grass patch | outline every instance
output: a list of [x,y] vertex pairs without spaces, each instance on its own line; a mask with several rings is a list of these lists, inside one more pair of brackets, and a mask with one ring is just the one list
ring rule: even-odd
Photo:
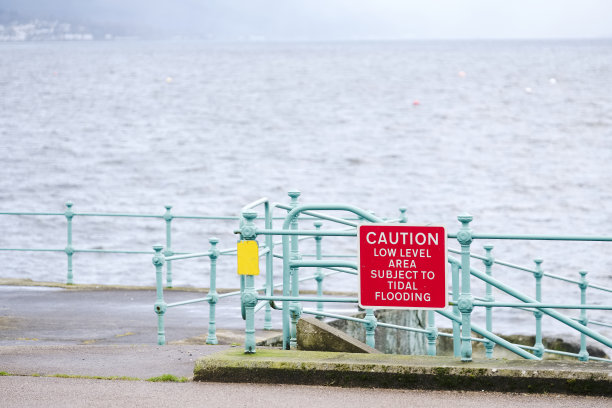
[[164,374],[162,375],[157,377],[153,377],[146,380],[148,381],[153,382],[185,382],[189,381],[189,379],[185,377],[179,377],[169,374]]
[[10,374],[6,372],[2,371],[0,371],[0,376],[9,376]]

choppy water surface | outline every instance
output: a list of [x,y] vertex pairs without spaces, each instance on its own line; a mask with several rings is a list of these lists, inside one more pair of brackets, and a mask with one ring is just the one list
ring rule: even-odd
[[[244,204],[263,196],[286,203],[288,189],[301,189],[303,202],[345,202],[371,210],[384,217],[395,218],[399,206],[406,206],[409,222],[444,224],[452,232],[460,227],[455,217],[464,211],[474,215],[473,229],[478,232],[612,236],[612,41],[577,42],[414,42],[298,44],[234,44],[134,42],[0,44],[0,195],[1,211],[63,211],[63,202],[73,200],[77,212],[163,213],[165,204],[172,204],[176,215],[236,215]],[[543,257],[545,270],[575,279],[583,268],[593,282],[612,287],[612,245],[608,244],[495,241],[495,257],[531,267],[534,258]],[[164,221],[77,217],[74,221],[75,248],[145,250],[164,241]],[[155,281],[149,255],[75,255],[75,281],[148,285]],[[0,248],[64,248],[65,220],[61,217],[1,217]],[[65,278],[65,254],[0,252],[1,276],[61,281]],[[174,220],[174,249],[190,251],[207,250],[210,235],[221,237],[220,247],[233,247],[235,222]],[[203,261],[175,263],[175,285],[208,286],[208,268]],[[580,302],[578,287],[545,280],[544,300]],[[496,269],[495,275],[533,295],[533,278],[528,273]],[[230,259],[222,262],[218,287],[236,287],[238,282]],[[353,278],[333,278],[325,285],[332,290],[356,290]],[[355,249],[353,242],[326,240],[330,252]],[[610,304],[610,299],[590,290],[589,301]],[[498,328],[516,331],[519,320],[507,320]],[[609,312],[589,312],[589,317],[605,319]],[[477,253],[485,242],[474,242]]]

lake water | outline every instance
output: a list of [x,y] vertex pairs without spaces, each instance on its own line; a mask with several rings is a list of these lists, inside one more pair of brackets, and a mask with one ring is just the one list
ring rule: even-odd
[[[0,44],[0,211],[64,211],[63,202],[73,200],[75,212],[164,213],[164,204],[172,204],[176,215],[237,215],[244,204],[266,195],[273,201],[288,202],[286,191],[298,188],[303,203],[347,202],[389,218],[398,217],[398,207],[405,206],[410,224],[444,224],[450,232],[460,228],[456,218],[462,212],[472,213],[474,232],[612,236],[612,41],[524,42],[498,41],[454,42],[274,43],[124,42]],[[612,243],[495,242],[495,257],[529,267],[541,256],[546,271],[576,279],[580,269],[588,270],[591,281],[612,288]],[[163,221],[75,217],[73,245],[77,248],[147,250],[165,242]],[[75,282],[150,285],[155,281],[149,255],[107,255],[77,254],[74,261]],[[61,217],[0,217],[0,248],[65,248],[65,220]],[[60,253],[0,252],[1,276],[64,281],[67,257]],[[176,251],[205,251],[211,235],[221,238],[221,248],[234,247],[236,222],[174,220],[174,246]],[[185,261],[175,264],[175,285],[208,286],[207,262]],[[579,303],[577,286],[545,280],[544,301]],[[500,268],[494,274],[533,296],[533,276]],[[221,262],[218,287],[236,287],[238,283],[231,258]],[[332,290],[357,290],[354,278],[332,278],[325,286]],[[356,250],[354,241],[326,239],[328,253]],[[589,302],[611,304],[610,296],[589,289]],[[515,331],[519,321],[510,316],[498,329]],[[590,318],[610,321],[608,312],[592,311]],[[479,254],[484,242],[475,241],[473,248]],[[550,324],[553,333],[565,330]]]

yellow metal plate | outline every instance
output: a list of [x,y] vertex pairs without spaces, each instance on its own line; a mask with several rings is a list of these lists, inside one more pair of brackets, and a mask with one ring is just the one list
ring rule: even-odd
[[259,254],[257,241],[251,240],[238,241],[237,251],[237,255],[238,275],[259,275]]

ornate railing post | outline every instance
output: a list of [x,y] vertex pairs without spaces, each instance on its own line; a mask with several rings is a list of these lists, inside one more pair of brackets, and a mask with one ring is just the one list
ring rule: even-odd
[[[451,263],[452,279],[452,298],[453,302],[458,302],[459,298],[460,284],[459,278],[459,274],[460,266],[454,263]],[[452,321],[453,331],[453,348],[455,357],[461,357],[460,323],[455,320]],[[455,316],[460,317],[460,314],[458,306],[452,306],[452,312]]]
[[400,213],[400,217],[399,222],[402,223],[407,223],[406,213],[407,209],[406,207],[403,207],[399,208]]
[[366,309],[366,314],[365,319],[368,323],[365,323],[366,335],[366,344],[374,349],[375,345],[375,332],[377,325],[377,318],[375,317],[373,309],[369,308],[370,309]]
[[[290,315],[291,321],[290,336],[290,347],[293,348],[297,347],[297,323],[301,315],[301,305],[296,301],[292,301],[290,304]],[[293,267],[290,269],[291,279],[291,288],[292,296],[297,297],[299,296],[299,267]],[[299,238],[297,235],[293,235],[290,240],[291,246],[290,257],[293,262],[301,259],[299,252]],[[299,191],[291,191],[287,193],[291,199],[290,204],[291,208],[297,207],[298,203]],[[298,217],[295,217],[292,221],[290,227],[293,231],[298,229]]]
[[[580,271],[579,273],[581,277],[579,286],[581,291],[581,305],[586,305],[586,291],[588,286],[588,282],[586,278],[587,271]],[[583,333],[581,333],[581,345],[579,355],[579,361],[589,361],[589,354],[587,350],[586,341],[586,335]],[[586,309],[581,309],[580,314],[580,321],[582,325],[587,326],[588,322],[587,313]]]
[[[317,293],[318,297],[323,297],[323,286],[324,274],[321,267],[317,267],[315,277],[317,284]],[[320,236],[315,236],[316,256],[317,261],[322,259],[322,249],[321,245],[322,237]],[[322,312],[324,309],[323,302],[317,302],[317,311]],[[320,229],[323,224],[321,221],[315,221],[314,224],[316,230],[320,230]],[[317,319],[322,320],[325,318],[322,316],[316,316]]]
[[427,312],[427,334],[426,334],[428,341],[427,351],[428,355],[433,356],[437,354],[436,344],[438,335],[438,331],[435,325],[435,312],[429,309]]
[[74,216],[72,209],[73,204],[71,201],[65,202],[66,210],[64,214],[66,218],[67,222],[67,244],[64,250],[67,256],[67,284],[69,285],[73,284],[73,259],[74,249],[72,245],[72,219]]
[[[166,205],[165,207],[166,211],[163,217],[165,221],[166,225],[166,248],[163,254],[167,257],[173,256],[173,252],[171,248],[171,225],[173,217],[171,213],[172,205]],[[172,261],[166,261],[166,284],[167,288],[173,288],[172,277]]]
[[163,253],[162,254],[163,246],[153,246],[155,253],[152,259],[152,262],[155,267],[156,273],[156,290],[157,298],[153,308],[158,317],[158,345],[162,345],[166,344],[164,322],[164,317],[167,307],[163,297],[163,268],[165,261]]
[[[244,311],[244,317],[246,322],[245,337],[245,354],[252,354],[256,352],[255,325],[255,308],[257,304],[257,293],[255,289],[254,276],[248,274],[244,276],[244,289],[241,297],[242,307]],[[241,229],[241,238],[244,240],[255,240],[257,235],[257,230],[254,221],[258,214],[254,211],[245,211],[241,214],[245,220]]]
[[[543,313],[539,310],[535,310],[534,314],[536,321],[536,332],[534,348],[535,348],[534,353],[537,357],[542,358],[544,354],[544,347],[542,339],[542,321]],[[536,302],[542,302],[542,285],[541,283],[543,275],[543,271],[541,265],[543,261],[542,259],[535,259],[536,269],[535,267],[536,273],[534,274],[536,281]]]
[[463,224],[457,235],[457,239],[461,247],[461,292],[458,303],[459,310],[462,316],[461,339],[461,361],[466,362],[472,362],[471,328],[471,313],[473,309],[473,297],[471,293],[470,280],[470,245],[472,241],[472,231],[469,227],[469,223],[473,220],[473,216],[465,214],[458,217],[458,220]]
[[213,237],[209,239],[211,245],[209,259],[210,257],[210,281],[208,297],[209,309],[209,315],[208,334],[206,340],[206,344],[218,344],[218,340],[216,336],[216,304],[219,298],[216,289],[216,268],[217,258],[219,257],[220,253],[216,246],[219,241],[217,238]]
[[[265,240],[266,246],[268,249],[266,256],[266,281],[265,288],[266,295],[270,296],[274,296],[273,270],[274,248],[274,240],[272,235],[266,235]],[[270,302],[266,302],[264,317],[264,330],[272,330],[272,310]],[[273,224],[272,211],[269,202],[265,201],[265,229],[273,229]]]
[[[485,245],[484,247],[486,254],[486,259],[483,261],[485,265],[485,272],[488,276],[492,276],[492,266],[494,262],[494,258],[492,255],[492,251],[494,247],[491,245]],[[486,327],[487,331],[492,332],[493,328],[492,307],[487,305],[486,310]],[[495,346],[495,342],[489,340],[485,343],[486,355],[487,358],[493,358],[493,350]],[[486,294],[485,298],[487,302],[494,302],[492,287],[489,283],[486,283]]]

